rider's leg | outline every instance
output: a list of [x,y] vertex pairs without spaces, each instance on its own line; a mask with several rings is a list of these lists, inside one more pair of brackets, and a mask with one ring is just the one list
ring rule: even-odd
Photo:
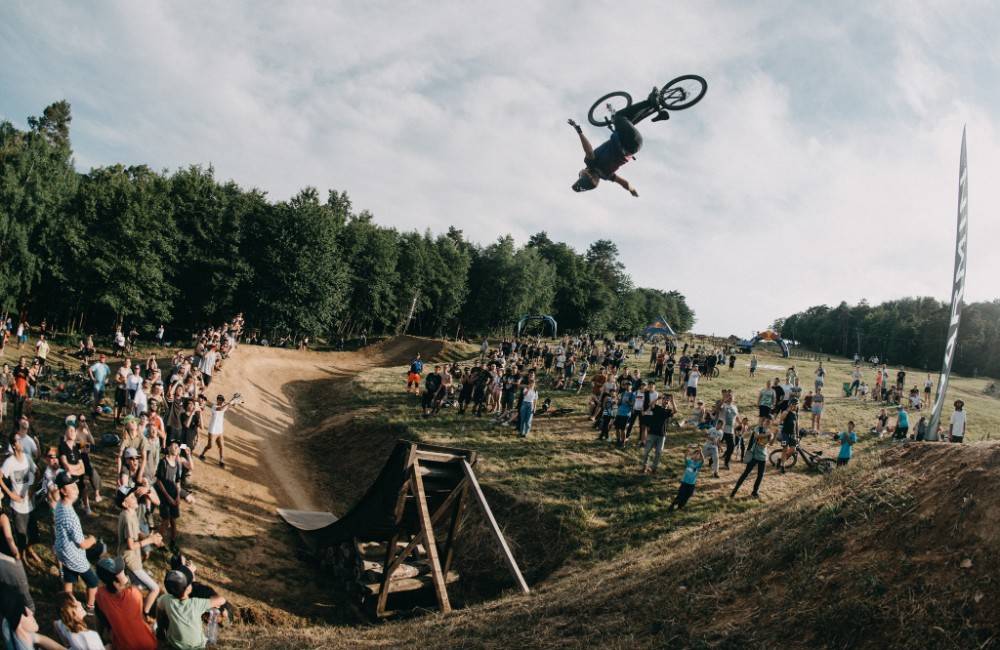
[[635,155],[641,148],[643,140],[641,135],[629,118],[622,113],[615,114],[613,122],[615,129],[615,134],[619,144],[626,155]]

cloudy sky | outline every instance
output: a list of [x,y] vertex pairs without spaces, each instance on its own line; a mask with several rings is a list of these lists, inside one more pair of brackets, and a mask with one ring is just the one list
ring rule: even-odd
[[[953,258],[959,145],[963,124],[968,124],[970,179],[969,298],[998,298],[1000,221],[1000,4],[993,2],[518,2],[5,2],[0,23],[0,117],[20,125],[50,102],[64,97],[74,106],[73,141],[79,169],[122,161],[170,169],[193,163],[212,164],[219,175],[284,199],[305,185],[348,190],[356,207],[372,210],[380,224],[441,231],[454,224],[479,243],[509,232],[521,243],[540,229],[581,249],[597,238],[614,239],[636,284],[684,292],[698,315],[697,332],[747,334],[808,305],[919,294],[948,299]],[[642,123],[645,148],[621,173],[638,187],[640,199],[610,184],[578,196],[569,189],[583,157],[566,117],[583,122],[591,102],[606,92],[622,88],[638,96],[683,73],[699,73],[710,82],[703,102],[663,123]],[[593,141],[605,135],[589,127]]]

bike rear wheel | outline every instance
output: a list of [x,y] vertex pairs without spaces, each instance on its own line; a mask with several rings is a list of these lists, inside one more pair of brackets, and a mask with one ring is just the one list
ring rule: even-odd
[[[773,451],[769,455],[769,461],[773,467],[780,467],[783,456],[784,449],[778,449]],[[794,466],[797,459],[797,454],[793,454],[788,459],[784,461],[784,468],[788,469]]]
[[660,91],[659,102],[662,109],[670,111],[683,110],[691,107],[701,100],[707,90],[707,83],[704,78],[698,75],[683,75],[672,80]]
[[593,125],[599,127],[611,126],[613,116],[606,106],[609,102],[616,113],[628,108],[632,105],[632,98],[630,94],[624,91],[614,91],[603,96],[593,103],[588,113],[588,121]]

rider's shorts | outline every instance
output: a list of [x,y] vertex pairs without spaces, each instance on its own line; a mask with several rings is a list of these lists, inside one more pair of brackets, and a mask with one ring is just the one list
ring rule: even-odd
[[781,441],[783,447],[794,447],[796,444],[796,439],[794,434],[783,434]]

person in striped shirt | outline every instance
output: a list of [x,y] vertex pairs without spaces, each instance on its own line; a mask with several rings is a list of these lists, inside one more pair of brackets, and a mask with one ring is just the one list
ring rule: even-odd
[[90,564],[86,551],[98,542],[93,535],[84,536],[79,518],[74,509],[74,504],[79,496],[78,479],[62,469],[56,476],[54,482],[59,491],[59,499],[53,510],[54,520],[53,532],[55,540],[54,545],[55,553],[61,565],[61,575],[65,591],[70,594],[78,580],[82,579],[86,585],[87,605],[87,613],[93,613],[99,579]]

